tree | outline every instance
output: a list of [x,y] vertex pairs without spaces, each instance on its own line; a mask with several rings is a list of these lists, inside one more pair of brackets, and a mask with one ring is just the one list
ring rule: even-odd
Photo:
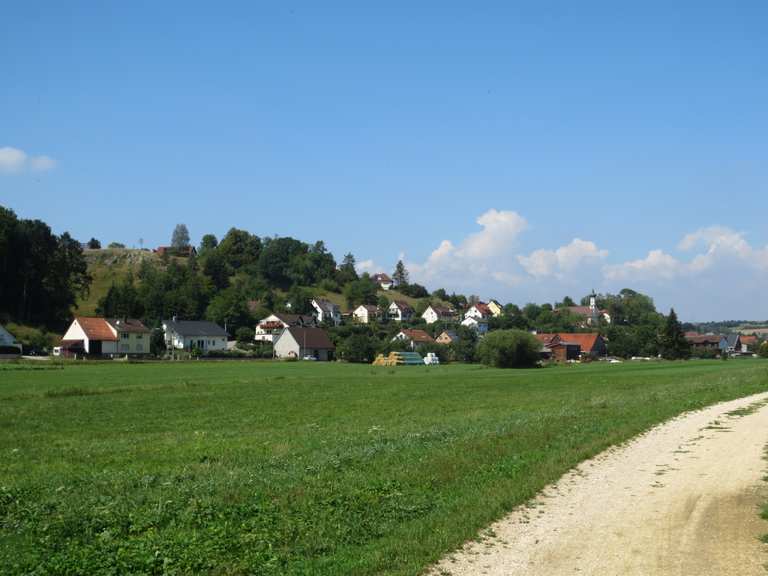
[[377,286],[366,272],[360,279],[348,283],[343,290],[343,294],[349,308],[353,308],[361,304],[375,304],[377,301]]
[[173,232],[171,242],[171,246],[176,249],[189,247],[190,243],[190,238],[188,230],[186,225],[182,223],[176,225]]
[[517,368],[532,367],[536,365],[540,358],[541,345],[535,337],[529,333],[519,330],[501,330],[488,333],[477,346],[477,356],[482,363],[488,366],[500,368]]
[[761,357],[766,358],[768,358],[768,341],[762,343],[758,349],[758,353]]
[[125,249],[125,244],[117,242],[111,242],[107,245],[109,249]]
[[369,363],[374,359],[376,350],[376,342],[370,335],[362,333],[355,333],[343,340],[338,347],[338,353],[340,358],[349,362],[360,363]]
[[339,283],[343,285],[358,279],[358,275],[356,269],[356,260],[352,253],[347,253],[344,257],[338,271],[337,278]]
[[96,250],[101,248],[101,244],[100,241],[92,237],[88,242],[87,245],[88,249]]
[[202,255],[208,252],[216,249],[218,245],[218,241],[215,235],[211,234],[206,234],[202,237],[200,245],[199,254]]
[[690,344],[685,338],[681,323],[679,322],[674,309],[671,309],[663,328],[659,340],[659,352],[664,359],[672,360],[689,358],[691,353],[691,348]]
[[393,281],[396,286],[400,286],[407,285],[409,281],[409,275],[407,270],[402,260],[398,260],[395,270],[393,274]]

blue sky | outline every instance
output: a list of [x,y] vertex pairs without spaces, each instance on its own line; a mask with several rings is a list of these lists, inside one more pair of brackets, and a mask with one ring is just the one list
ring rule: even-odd
[[233,225],[261,235],[291,235],[307,241],[323,239],[338,258],[349,250],[369,269],[390,269],[402,254],[417,281],[521,304],[631,286],[649,292],[661,307],[675,306],[685,319],[768,318],[768,231],[768,140],[768,3],[653,2],[469,3],[449,2],[327,3],[31,2],[6,3],[0,23],[0,204],[80,237],[152,246],[168,242],[175,223],[186,222],[195,241],[208,231],[220,237]]

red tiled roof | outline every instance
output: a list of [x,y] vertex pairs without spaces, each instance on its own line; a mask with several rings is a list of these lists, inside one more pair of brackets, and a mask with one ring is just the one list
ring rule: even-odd
[[756,344],[758,341],[757,336],[753,335],[743,335],[739,338],[742,344],[747,345]]
[[558,333],[557,335],[562,343],[580,344],[582,352],[590,352],[594,350],[597,341],[600,336],[599,333]]
[[492,315],[492,312],[486,303],[482,302],[476,302],[473,306],[484,315]]
[[718,345],[722,337],[718,335],[706,334],[705,335],[694,333],[686,333],[685,337],[688,342],[694,344],[713,344]]
[[431,343],[435,341],[428,333],[423,330],[419,329],[404,329],[400,332],[405,335],[412,341],[416,343]]
[[89,340],[110,341],[117,341],[117,336],[112,330],[109,324],[104,318],[86,317],[76,317],[76,320],[87,336]]

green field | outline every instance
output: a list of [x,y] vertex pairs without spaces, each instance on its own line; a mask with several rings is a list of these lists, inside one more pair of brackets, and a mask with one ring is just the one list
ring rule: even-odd
[[768,361],[749,361],[590,365],[514,371],[463,365],[397,369],[343,364],[200,362],[172,364],[91,364],[44,370],[22,365],[0,365],[0,564],[3,574],[415,574],[583,459],[683,411],[768,389]]

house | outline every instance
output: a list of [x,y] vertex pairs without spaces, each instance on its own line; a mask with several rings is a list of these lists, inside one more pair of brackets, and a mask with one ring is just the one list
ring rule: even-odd
[[403,341],[408,342],[412,350],[421,345],[434,343],[435,341],[428,333],[420,329],[403,329],[391,339],[393,342],[398,341]]
[[293,326],[304,326],[308,327],[317,325],[314,316],[282,313],[274,313],[260,320],[255,329],[254,341],[263,341],[274,342],[274,339],[286,328]]
[[720,351],[720,345],[722,338],[720,335],[710,334],[700,334],[693,332],[685,332],[685,338],[691,346],[691,350],[694,356],[703,351],[711,351],[717,353]]
[[756,335],[741,335],[740,340],[741,342],[742,352],[746,353],[756,351],[758,347],[759,343],[758,339]]
[[340,307],[327,299],[315,298],[310,302],[315,311],[315,317],[318,323],[326,323],[338,326],[341,321]]
[[414,309],[404,301],[396,300],[390,303],[388,310],[389,319],[400,322],[408,321],[414,316]]
[[488,323],[487,319],[483,318],[478,318],[474,316],[466,316],[464,320],[460,323],[464,326],[474,330],[478,335],[483,335],[488,332]]
[[720,343],[719,345],[721,352],[724,352],[728,354],[736,354],[742,352],[742,347],[741,338],[740,334],[733,333],[721,337]]
[[196,349],[204,353],[212,351],[227,350],[227,332],[215,323],[207,321],[180,321],[175,318],[162,323],[166,347],[172,349],[189,351]]
[[94,356],[141,355],[150,353],[150,341],[151,331],[140,321],[136,319],[109,319],[94,317],[76,317],[63,336],[61,345],[62,355],[67,356],[87,355]]
[[353,319],[357,322],[366,324],[378,318],[379,314],[379,310],[378,306],[365,304],[361,304],[352,312]]
[[490,310],[493,317],[499,317],[504,314],[504,310],[502,305],[498,301],[491,299],[487,304],[489,310]]
[[390,276],[385,273],[376,273],[372,277],[373,282],[380,286],[380,288],[386,291],[391,289],[393,285],[393,281]]
[[320,328],[314,327],[292,326],[282,331],[274,342],[274,351],[275,357],[283,359],[292,358],[301,359],[309,357],[323,361],[332,360],[335,348],[326,331]]
[[607,348],[606,343],[602,336],[598,333],[556,333],[560,341],[579,345],[582,358],[587,357],[595,358],[607,355]]
[[22,346],[11,333],[6,330],[1,324],[0,327],[0,356],[11,355],[17,356],[22,354]]
[[533,335],[542,343],[542,358],[549,359],[559,362],[580,359],[581,353],[581,347],[579,343],[563,341],[559,334],[543,333],[538,333]]
[[476,302],[475,304],[471,305],[465,313],[464,315],[464,319],[473,318],[477,320],[485,319],[489,318],[493,316],[493,312],[486,303],[482,302]]
[[569,312],[573,315],[581,318],[580,327],[585,328],[591,326],[597,326],[601,318],[606,324],[611,324],[611,316],[607,310],[597,308],[597,295],[593,292],[589,297],[589,306],[570,306],[557,308],[556,313],[564,310]]
[[455,331],[451,330],[445,330],[435,339],[436,343],[446,345],[448,345],[459,341],[460,339],[458,335]]
[[421,315],[428,325],[439,321],[448,322],[452,321],[454,318],[455,312],[451,309],[447,307],[430,304]]

